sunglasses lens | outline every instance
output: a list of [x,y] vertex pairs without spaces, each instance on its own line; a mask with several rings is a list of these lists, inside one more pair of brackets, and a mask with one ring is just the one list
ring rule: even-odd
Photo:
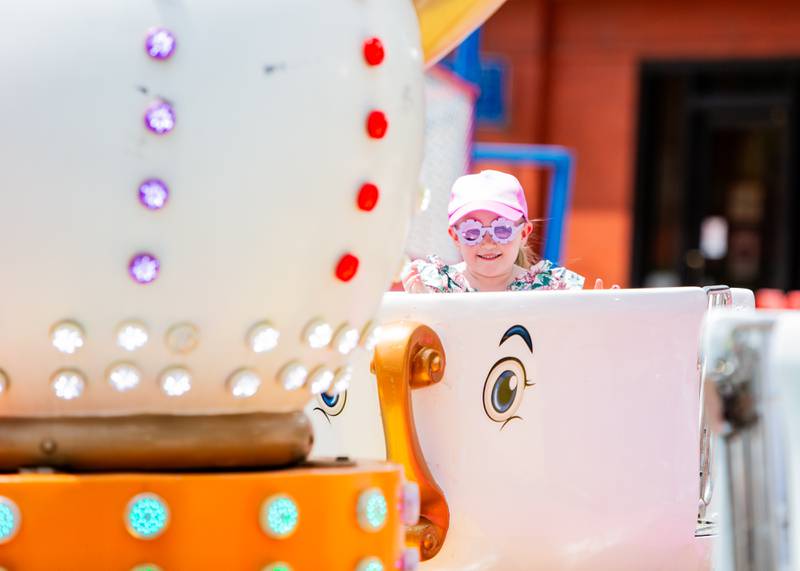
[[512,237],[513,233],[513,228],[509,225],[498,225],[494,227],[494,236],[499,240],[507,240]]
[[480,239],[481,235],[480,229],[476,228],[471,228],[462,231],[461,234],[464,240],[471,243],[476,242]]

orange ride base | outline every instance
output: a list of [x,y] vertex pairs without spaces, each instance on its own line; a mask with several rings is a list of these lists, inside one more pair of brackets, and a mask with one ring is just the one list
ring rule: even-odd
[[[26,473],[0,476],[0,495],[11,500],[19,507],[20,525],[18,533],[0,547],[0,567],[10,571],[129,571],[146,564],[163,571],[241,570],[261,571],[276,562],[287,562],[293,571],[354,571],[365,557],[378,557],[387,571],[393,569],[405,546],[404,531],[399,510],[402,481],[401,469],[393,464],[368,463],[340,466],[335,463],[264,472],[190,473],[57,474]],[[152,539],[136,539],[126,527],[126,509],[132,498],[142,493],[158,494],[169,507],[169,523],[161,535]],[[260,515],[263,502],[278,493],[290,496],[298,506],[299,518],[295,532],[281,540],[271,537],[261,528]],[[389,507],[386,525],[378,531],[366,531],[358,524],[357,509],[359,494],[370,488],[380,488]]]

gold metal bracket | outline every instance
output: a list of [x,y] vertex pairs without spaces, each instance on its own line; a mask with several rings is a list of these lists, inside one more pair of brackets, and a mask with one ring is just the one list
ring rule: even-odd
[[376,346],[371,368],[377,379],[388,461],[403,465],[406,479],[416,482],[420,487],[421,506],[419,523],[407,530],[407,541],[419,548],[422,561],[435,556],[441,548],[449,525],[449,510],[444,494],[433,478],[422,453],[415,428],[410,389],[418,389],[437,383],[443,378],[445,367],[445,353],[440,340],[434,331],[427,326],[409,322],[398,322],[381,328],[381,340]]

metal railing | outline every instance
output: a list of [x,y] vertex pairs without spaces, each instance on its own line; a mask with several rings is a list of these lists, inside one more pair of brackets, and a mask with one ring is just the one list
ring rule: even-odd
[[474,143],[472,157],[474,161],[489,161],[528,165],[550,169],[552,174],[548,196],[548,204],[545,217],[546,223],[543,257],[558,265],[561,261],[562,242],[570,200],[575,158],[573,152],[566,148],[554,145]]
[[723,447],[727,493],[723,499],[724,516],[720,526],[721,561],[715,561],[715,567],[721,571],[784,571],[790,569],[789,506],[781,412],[776,402],[774,380],[768,375],[767,354],[775,317],[758,312],[715,319],[707,325],[705,336],[705,388],[704,402],[708,417]]
[[[699,497],[696,535],[701,536],[712,535],[716,533],[715,523],[707,518],[707,511],[713,496],[713,476],[712,472],[714,447],[713,446],[713,435],[706,416],[703,404],[705,395],[705,380],[707,373],[708,361],[701,356],[699,360],[700,378],[699,396],[701,405],[699,423],[700,430]],[[729,286],[709,286],[704,289],[708,298],[707,312],[711,312],[721,308],[733,306],[733,297]]]

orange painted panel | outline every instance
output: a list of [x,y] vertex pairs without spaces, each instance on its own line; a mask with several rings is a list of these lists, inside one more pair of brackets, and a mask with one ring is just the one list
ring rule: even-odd
[[625,288],[629,282],[631,247],[631,219],[625,212],[613,210],[578,210],[572,212],[568,221],[568,240],[566,241],[563,265],[579,273],[587,278],[585,287],[591,289],[594,285],[596,278],[603,278],[606,288],[615,283]]
[[[241,570],[259,571],[270,562],[285,561],[296,571],[353,571],[362,557],[378,556],[388,570],[393,568],[404,547],[404,532],[398,508],[402,472],[398,466],[375,463],[353,467],[302,468],[264,472],[188,474],[107,474],[102,475],[30,474],[0,476],[0,494],[15,501],[22,513],[20,532],[10,542],[0,545],[0,565],[11,571],[99,570],[127,571],[143,563],[157,564],[163,571]],[[136,539],[127,532],[124,517],[126,506],[133,496],[145,492],[155,493],[165,500],[170,509],[170,521],[163,535],[149,540]],[[289,495],[299,507],[299,523],[294,533],[285,539],[273,539],[263,532],[259,523],[260,508],[264,500],[277,493]],[[388,521],[380,532],[368,533],[357,524],[357,502],[360,492],[371,487],[380,487],[388,503]]]

